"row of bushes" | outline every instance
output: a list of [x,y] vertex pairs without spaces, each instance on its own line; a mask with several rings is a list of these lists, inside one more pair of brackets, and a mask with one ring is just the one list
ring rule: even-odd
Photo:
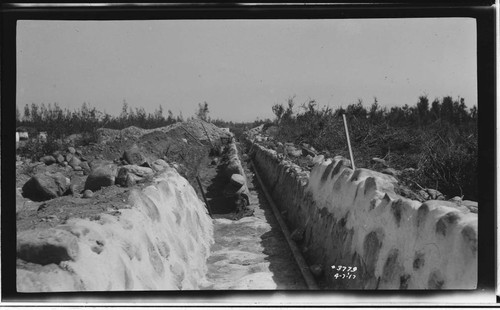
[[385,159],[391,167],[402,170],[406,168],[415,168],[402,177],[402,182],[413,189],[430,188],[437,189],[449,197],[462,196],[466,199],[477,200],[477,158],[478,154],[477,139],[477,107],[468,110],[463,99],[454,100],[450,97],[434,100],[430,106],[426,96],[421,96],[414,106],[393,107],[389,109],[380,107],[376,99],[369,109],[365,108],[361,101],[343,108],[333,110],[327,107],[319,108],[315,101],[311,101],[296,109],[294,99],[290,98],[286,105],[277,104],[272,107],[276,117],[274,122],[278,127],[277,139],[284,142],[307,143],[322,151],[337,155],[349,156],[344,129],[342,114],[346,115],[356,166],[371,168],[370,158],[377,157]]
[[161,105],[154,113],[148,113],[142,108],[137,108],[133,109],[124,101],[121,114],[115,117],[97,110],[95,107],[91,107],[87,104],[83,103],[80,109],[72,111],[60,108],[57,103],[48,105],[42,104],[38,105],[34,103],[25,106],[23,116],[16,108],[16,127],[23,127],[32,128],[32,131],[39,132],[43,131],[47,132],[49,136],[57,139],[65,137],[72,134],[93,133],[99,128],[104,127],[114,129],[123,129],[130,126],[135,126],[146,129],[167,126],[176,122],[184,120],[181,114],[175,118],[173,114],[169,109],[167,116],[163,116],[163,109]]

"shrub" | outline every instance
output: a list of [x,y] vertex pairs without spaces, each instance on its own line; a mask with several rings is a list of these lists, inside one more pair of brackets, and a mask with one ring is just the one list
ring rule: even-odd
[[473,200],[477,200],[477,183],[478,179],[477,170],[477,139],[470,138],[462,143],[458,143],[452,140],[447,140],[437,137],[425,143],[421,158],[420,169],[417,178],[422,184],[434,184],[434,188],[446,194],[450,198],[454,196],[463,196]]
[[17,154],[24,157],[31,159],[33,161],[38,161],[42,156],[50,155],[54,152],[63,148],[64,146],[61,140],[53,138],[49,136],[45,142],[37,139],[31,139],[29,140],[17,149]]
[[[340,155],[348,158],[349,154],[344,129],[342,114],[346,114],[356,167],[371,168],[371,157],[383,157],[390,166],[397,169],[414,168],[413,172],[404,173],[401,179],[402,183],[416,190],[424,187],[437,189],[450,198],[454,196],[463,196],[467,199],[477,200],[477,111],[475,107],[467,111],[463,99],[454,103],[451,97],[444,97],[442,101],[434,100],[429,111],[429,102],[425,96],[421,96],[415,106],[394,107],[389,110],[380,108],[376,99],[369,111],[364,108],[361,101],[350,105],[346,109],[340,108],[334,111],[328,108],[318,109],[315,100],[302,105],[302,110],[297,113],[293,110],[293,98],[288,100],[288,109],[283,113],[284,105],[273,105],[279,127],[276,138],[283,142],[308,143],[320,151],[327,151],[332,155]],[[443,113],[446,109],[450,110],[449,114]]]

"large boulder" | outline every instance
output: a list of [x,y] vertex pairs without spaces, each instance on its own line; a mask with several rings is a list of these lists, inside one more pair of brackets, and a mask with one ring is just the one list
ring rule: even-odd
[[65,157],[63,155],[59,154],[58,154],[56,158],[57,163],[61,164],[65,161]]
[[133,145],[133,146],[126,150],[124,152],[122,156],[123,160],[125,160],[128,164],[132,165],[136,165],[140,166],[146,163],[146,159],[136,144]]
[[244,185],[246,184],[245,177],[239,174],[233,174],[231,177],[230,181],[235,187],[239,189],[240,188]]
[[52,229],[36,230],[31,230],[19,232],[17,236],[17,257],[27,262],[43,265],[52,264],[58,264],[62,261],[72,260],[76,260],[79,254],[79,247],[77,241],[77,237],[65,230],[50,228]]
[[246,181],[244,176],[239,174],[233,174],[231,177],[229,182],[223,191],[223,195],[231,200],[236,203],[237,208],[237,203],[240,197],[246,202],[244,207],[249,204],[250,193],[246,185]]
[[128,187],[132,186],[138,182],[142,181],[145,177],[152,176],[154,173],[153,169],[147,167],[143,167],[135,165],[127,165],[119,168],[118,174],[116,178],[115,183],[122,186]]
[[113,164],[107,164],[105,165],[98,166],[92,169],[86,180],[84,190],[89,189],[93,191],[99,190],[103,187],[111,186],[115,184],[115,179],[117,175],[117,166]]
[[23,193],[23,196],[28,198],[34,201],[42,201],[52,199],[63,195],[68,189],[70,184],[70,180],[60,173],[52,173],[46,172],[44,173],[39,173],[34,176],[25,183],[22,189]]

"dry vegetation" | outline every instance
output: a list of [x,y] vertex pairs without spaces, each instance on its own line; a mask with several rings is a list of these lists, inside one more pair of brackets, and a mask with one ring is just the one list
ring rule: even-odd
[[[209,119],[208,103],[200,104],[195,117],[210,121],[218,127],[229,127],[237,138],[246,130],[264,123],[266,127],[277,125],[276,139],[282,142],[306,143],[323,153],[348,157],[348,151],[341,114],[345,113],[347,117],[356,166],[361,167],[372,168],[371,158],[376,157],[383,159],[392,167],[401,171],[400,180],[408,187],[416,191],[425,188],[437,189],[449,198],[456,196],[471,200],[478,200],[477,175],[478,138],[477,133],[477,107],[467,108],[463,99],[454,100],[450,96],[434,100],[431,104],[426,96],[421,96],[414,106],[405,105],[401,107],[381,108],[376,99],[367,110],[361,101],[336,110],[326,107],[320,108],[314,100],[297,107],[292,97],[286,104],[277,104],[271,107],[276,117],[274,121],[268,120],[259,120],[248,123],[238,123]],[[35,159],[70,145],[86,145],[97,142],[97,129],[102,128],[122,129],[131,126],[135,126],[146,129],[166,126],[183,120],[182,114],[176,117],[169,110],[165,118],[161,105],[153,114],[147,114],[142,108],[133,110],[124,102],[121,114],[117,117],[112,117],[84,104],[76,111],[63,110],[56,105],[40,106],[34,104],[25,106],[23,117],[17,112],[17,126],[23,126],[33,133],[44,131],[48,132],[48,139],[44,142],[32,139],[17,150],[18,155]]]
[[325,108],[320,109],[313,100],[296,109],[293,98],[289,99],[287,105],[277,104],[272,107],[276,117],[275,123],[278,128],[276,138],[282,142],[308,143],[318,150],[335,155],[349,156],[342,118],[342,114],[346,113],[356,167],[372,168],[371,158],[376,157],[384,159],[390,166],[401,171],[400,180],[407,186],[416,191],[425,188],[437,189],[449,198],[456,196],[471,200],[477,200],[477,158],[478,154],[477,119],[477,107],[467,109],[464,100],[454,100],[450,97],[435,100],[430,104],[427,97],[421,96],[414,106],[393,107],[389,109],[380,107],[376,99],[369,109],[365,108],[361,101],[336,110]]

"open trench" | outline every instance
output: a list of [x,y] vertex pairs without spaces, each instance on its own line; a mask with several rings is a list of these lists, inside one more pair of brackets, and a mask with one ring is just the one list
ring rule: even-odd
[[244,214],[239,214],[235,212],[230,201],[223,196],[222,192],[227,182],[227,178],[223,171],[223,164],[213,165],[205,165],[200,174],[202,185],[205,189],[207,198],[213,214],[214,232],[215,243],[211,246],[211,254],[207,261],[208,268],[207,281],[201,288],[208,290],[268,289],[289,290],[306,290],[307,286],[295,261],[291,251],[275,217],[257,181],[252,167],[246,162],[242,160],[242,166],[246,175],[248,188],[250,193],[248,211]]

